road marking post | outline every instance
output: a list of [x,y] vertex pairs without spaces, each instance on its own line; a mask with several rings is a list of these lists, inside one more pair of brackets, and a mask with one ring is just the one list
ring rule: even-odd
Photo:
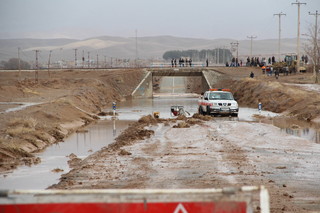
[[258,108],[259,113],[261,113],[262,109],[262,103],[260,102],[259,101]]

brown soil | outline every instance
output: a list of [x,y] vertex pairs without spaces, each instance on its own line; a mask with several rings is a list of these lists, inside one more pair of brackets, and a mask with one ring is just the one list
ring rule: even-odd
[[[49,77],[47,72],[43,71],[39,71],[39,80],[35,83],[34,76],[34,72],[23,72],[19,80],[18,72],[0,72],[0,102],[28,102],[39,103],[36,105],[28,107],[23,110],[0,114],[0,171],[14,169],[17,165],[26,164],[38,163],[40,159],[35,159],[33,153],[41,150],[51,144],[61,141],[71,133],[97,119],[96,114],[103,113],[101,109],[111,106],[112,101],[118,102],[125,99],[137,85],[144,75],[143,71],[139,70],[127,70],[76,70],[53,71]],[[9,105],[1,105],[3,106],[12,107]]]
[[[40,150],[51,144],[62,140],[71,133],[96,120],[96,114],[101,113],[102,109],[111,106],[111,102],[124,100],[144,76],[144,71],[138,70],[77,71],[69,70],[52,72],[50,79],[45,71],[39,73],[39,82],[35,83],[33,79],[33,73],[24,73],[21,81],[17,81],[18,77],[17,72],[0,73],[0,102],[35,102],[40,104],[32,106],[20,111],[0,114],[0,167],[2,171],[14,168],[18,165],[24,163],[36,163],[32,153]],[[208,126],[207,122],[213,118],[196,114],[192,118],[180,117],[173,120],[156,119],[150,115],[142,118],[123,132],[114,143],[94,153],[82,161],[75,156],[70,156],[69,165],[74,168],[67,174],[62,175],[61,182],[49,188],[71,189],[86,188],[149,188],[153,178],[148,173],[156,175],[163,168],[167,166],[169,171],[176,169],[169,159],[174,159],[177,145],[169,142],[162,146],[157,143],[144,144],[142,151],[149,158],[142,155],[137,158],[132,148],[135,144],[153,136],[154,132],[152,126],[161,124],[172,131],[185,131],[185,135],[195,126],[201,126],[203,130]],[[282,76],[277,80],[273,77],[267,77],[261,74],[261,70],[253,68],[214,68],[225,75],[224,80],[219,82],[216,87],[230,88],[241,106],[257,107],[260,101],[263,105],[263,109],[275,112],[283,112],[287,115],[309,122],[316,122],[320,120],[320,97],[318,92],[304,90],[298,87],[283,83],[312,83],[311,73]],[[237,184],[264,184],[270,189],[272,197],[271,203],[273,212],[306,212],[303,208],[295,206],[292,201],[292,195],[286,191],[289,187],[283,185],[281,189],[271,180],[262,179],[266,173],[256,173],[255,168],[247,158],[247,153],[239,146],[231,143],[216,132],[212,136],[208,128],[206,137],[220,145],[222,148],[212,147],[214,153],[225,154],[223,160],[238,169],[235,174],[223,174],[227,178],[240,175],[245,175]],[[201,181],[195,182],[193,178],[187,178],[181,181],[179,186],[173,185],[174,181],[167,183],[164,178],[158,183],[158,187],[166,188],[171,186],[178,187],[195,187],[202,188],[227,186],[225,180],[218,178],[214,172],[208,171],[209,179],[201,179],[205,174],[199,177]],[[191,165],[193,170],[202,167],[208,168],[212,164],[202,163],[198,160],[189,162],[188,156],[199,156],[203,158],[214,158],[213,154],[204,155],[200,149],[196,149],[193,141],[183,138],[184,142],[179,149],[186,151],[179,156],[187,156],[185,160],[180,162],[190,173]],[[153,168],[152,159],[158,159],[162,163],[159,168]],[[254,79],[247,78],[252,70],[256,74]],[[133,170],[127,168],[128,162],[135,166]],[[284,171],[285,167],[274,168],[277,170]],[[206,146],[215,146],[212,142]]]
[[[218,71],[225,74],[230,77],[225,80],[221,81],[215,86],[218,88],[230,88],[238,102],[242,106],[246,106],[254,108],[258,107],[259,102],[261,102],[264,110],[273,111],[271,112],[281,113],[285,112],[286,115],[294,117],[300,120],[302,120],[318,122],[320,115],[320,96],[318,91],[307,91],[293,85],[288,85],[287,83],[303,84],[312,83],[312,74],[309,73],[305,74],[301,74],[301,73],[288,76],[281,76],[277,79],[263,75],[259,68],[252,68],[247,70],[247,68],[236,68],[232,69],[220,68]],[[254,79],[247,77],[252,70],[256,74]]]

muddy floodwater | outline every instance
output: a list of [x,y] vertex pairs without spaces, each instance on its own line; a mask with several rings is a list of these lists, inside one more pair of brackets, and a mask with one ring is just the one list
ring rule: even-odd
[[[53,184],[58,182],[61,175],[70,171],[68,163],[69,155],[73,153],[79,158],[83,159],[94,152],[113,142],[116,137],[132,122],[138,120],[141,116],[151,114],[154,112],[159,112],[161,118],[169,118],[173,117],[170,111],[170,106],[183,106],[185,111],[191,116],[198,111],[197,103],[198,99],[197,95],[176,95],[169,96],[160,95],[152,99],[137,99],[120,103],[117,104],[117,110],[118,115],[116,119],[112,119],[110,116],[102,117],[100,121],[87,127],[85,131],[73,134],[63,142],[53,145],[42,152],[36,155],[41,158],[41,164],[30,166],[23,166],[11,173],[2,174],[0,178],[0,189],[44,189]],[[316,128],[305,126],[293,125],[292,123],[278,122],[281,131],[307,139],[319,144],[319,132]],[[240,108],[239,118],[233,118],[229,117],[217,118],[219,122],[227,121],[242,122],[260,122],[252,116],[256,114],[266,117],[275,117],[277,114],[265,111],[260,112],[256,109],[246,108]],[[105,109],[105,111],[112,111],[111,105],[109,109]]]

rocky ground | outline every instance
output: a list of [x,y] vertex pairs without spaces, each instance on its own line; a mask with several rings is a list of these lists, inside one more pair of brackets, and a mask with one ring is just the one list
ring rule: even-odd
[[[317,186],[319,174],[320,146],[304,139],[280,133],[277,128],[268,124],[273,119],[261,117],[260,123],[242,122],[194,115],[193,118],[179,118],[175,120],[154,119],[150,116],[142,118],[117,138],[115,143],[74,164],[74,169],[62,176],[61,181],[50,188],[74,189],[83,188],[217,188],[233,185],[266,185],[270,192],[272,212],[305,212],[320,211],[320,192]],[[62,139],[75,130],[95,120],[95,115],[114,100],[120,101],[126,97],[143,76],[142,70],[86,71],[69,71],[51,73],[51,78],[46,77],[47,73],[42,73],[38,84],[31,80],[33,73],[28,74],[27,79],[17,81],[18,73],[1,73],[0,102],[19,102],[26,101],[38,104],[19,111],[0,114],[1,124],[1,139],[0,143],[1,167],[4,171],[16,165],[7,161],[11,161],[31,163],[32,153]],[[319,125],[320,99],[318,85],[312,85],[311,74],[298,74],[290,76],[280,76],[279,80],[263,75],[260,69],[250,68],[213,68],[224,74],[225,79],[214,86],[231,88],[240,105],[257,108],[258,102],[262,102],[264,109],[280,113],[284,116]],[[254,79],[247,78],[252,70],[256,74]],[[259,204],[255,204],[255,210],[259,210]],[[306,86],[301,88],[302,83]]]

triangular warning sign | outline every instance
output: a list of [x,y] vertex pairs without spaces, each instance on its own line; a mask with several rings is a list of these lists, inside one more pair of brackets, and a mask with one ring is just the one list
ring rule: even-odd
[[181,203],[180,202],[174,211],[174,213],[189,213],[187,211]]

